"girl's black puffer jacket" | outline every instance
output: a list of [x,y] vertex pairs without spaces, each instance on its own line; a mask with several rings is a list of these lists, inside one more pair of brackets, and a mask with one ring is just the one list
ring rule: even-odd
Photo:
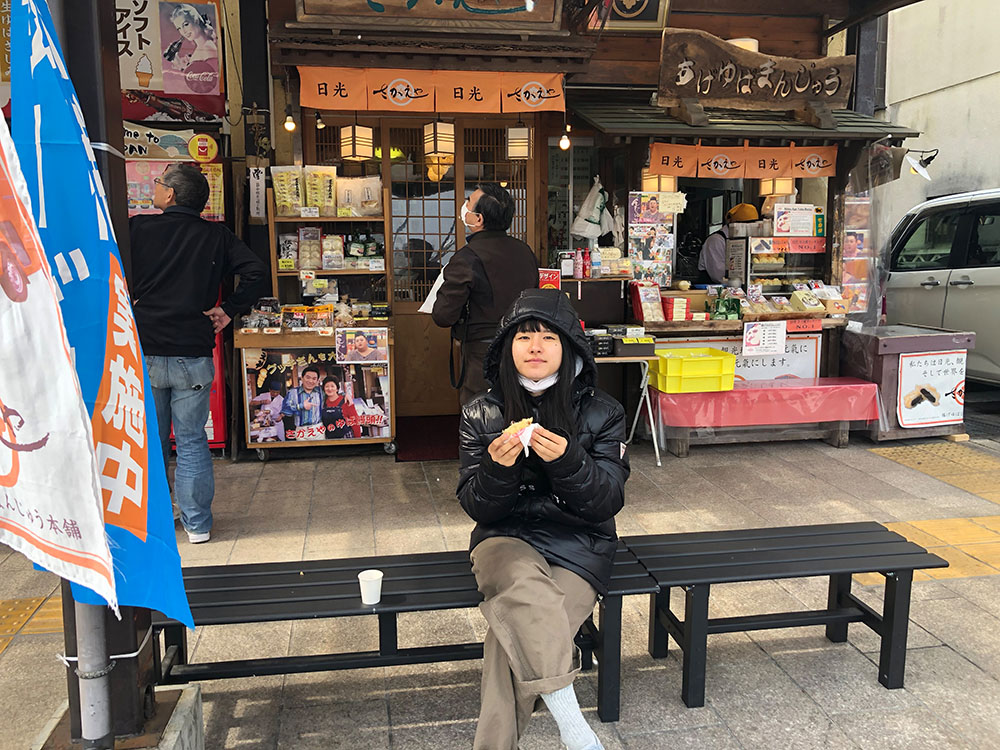
[[550,562],[571,570],[586,578],[601,594],[606,593],[617,540],[614,517],[624,504],[624,485],[630,471],[625,452],[625,415],[621,404],[596,387],[596,365],[573,308],[564,294],[550,290],[530,290],[523,292],[502,321],[484,362],[486,377],[495,384],[498,380],[500,349],[508,330],[527,319],[535,318],[563,334],[572,343],[573,351],[562,354],[578,356],[583,365],[574,383],[573,402],[577,418],[577,434],[562,457],[547,464],[533,453],[506,468],[490,458],[487,448],[506,426],[502,396],[496,387],[464,406],[460,430],[460,476],[457,494],[464,509],[477,523],[471,538],[470,550],[487,537],[506,536],[524,539]]

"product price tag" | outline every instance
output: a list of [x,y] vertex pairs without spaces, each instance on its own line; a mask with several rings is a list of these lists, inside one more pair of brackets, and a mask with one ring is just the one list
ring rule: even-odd
[[631,337],[627,337],[622,339],[622,343],[625,344],[636,344],[640,341],[639,340],[638,338]]
[[301,218],[319,218],[319,206],[303,206],[300,210],[300,214]]
[[314,280],[316,277],[315,271],[311,270],[301,270],[299,273],[299,278],[303,281]]
[[352,217],[352,209],[349,207],[339,207],[337,210],[337,216],[343,218],[348,218]]
[[314,289],[318,291],[327,289],[329,285],[329,281],[326,279],[314,279],[312,285]]
[[294,258],[278,258],[278,270],[283,271],[295,271],[296,262]]
[[374,271],[385,271],[385,258],[374,258],[369,260],[369,270]]
[[330,327],[321,327],[313,330],[319,335],[322,336],[334,336],[334,328]]
[[280,334],[282,329],[279,327],[271,327],[269,328],[262,328],[262,332],[269,335]]

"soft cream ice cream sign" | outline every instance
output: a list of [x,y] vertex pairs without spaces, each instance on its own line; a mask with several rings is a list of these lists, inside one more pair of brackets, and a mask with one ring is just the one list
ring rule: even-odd
[[160,37],[159,4],[153,0],[137,3],[130,0],[116,0],[116,21],[119,62],[122,89],[141,89],[158,91],[163,89],[162,61]]

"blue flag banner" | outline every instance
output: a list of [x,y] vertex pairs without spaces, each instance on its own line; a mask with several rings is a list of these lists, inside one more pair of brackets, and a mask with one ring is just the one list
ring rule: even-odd
[[[161,457],[154,405],[102,182],[72,82],[69,78],[45,0],[15,0],[11,5],[11,69],[13,137],[32,201],[32,211],[56,283],[69,344],[72,348],[83,398],[90,416],[102,494],[105,526],[111,550],[119,605],[153,608],[194,627],[183,585],[168,485]],[[104,600],[90,589],[74,584],[74,596],[83,603],[104,604]]]

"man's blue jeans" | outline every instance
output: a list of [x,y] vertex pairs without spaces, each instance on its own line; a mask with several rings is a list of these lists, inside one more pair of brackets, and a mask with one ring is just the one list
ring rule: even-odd
[[206,532],[212,528],[211,506],[214,495],[214,478],[211,455],[205,428],[209,415],[211,386],[214,376],[213,358],[146,356],[145,360],[153,392],[165,469],[168,465],[170,453],[170,432],[172,424],[176,443],[177,459],[173,489],[174,500],[179,508],[183,525],[190,532]]

